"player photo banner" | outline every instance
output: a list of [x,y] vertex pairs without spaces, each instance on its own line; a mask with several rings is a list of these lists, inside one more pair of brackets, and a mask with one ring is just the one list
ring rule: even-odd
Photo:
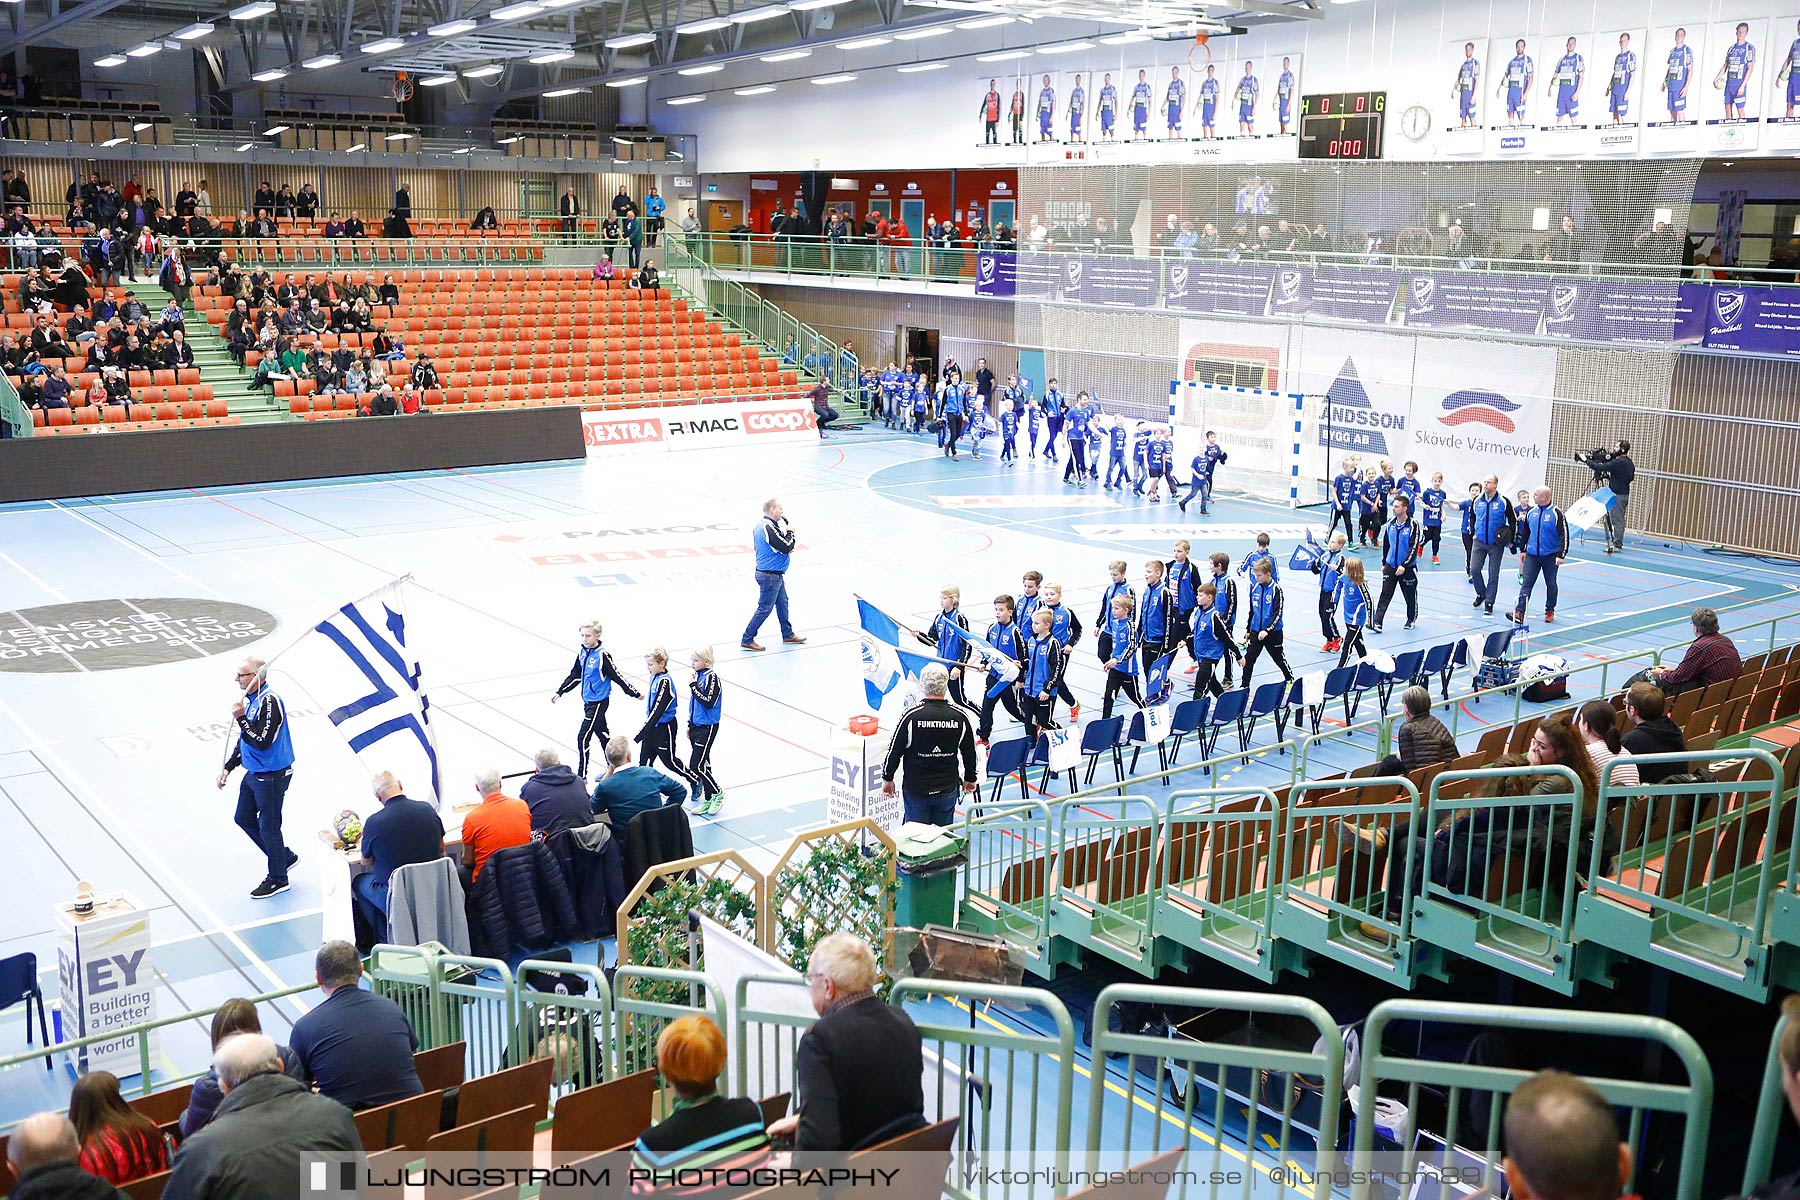
[[1447,47],[1447,84],[1451,101],[1449,129],[1481,129],[1486,75],[1485,36],[1453,39]]
[[1495,38],[1490,45],[1491,60],[1494,66],[1490,96],[1495,101],[1489,123],[1494,128],[1517,128],[1533,124],[1538,107],[1539,68],[1526,37]]
[[1779,125],[1800,125],[1800,16],[1776,18],[1767,54],[1772,67],[1773,84],[1770,96],[1768,122]]
[[1537,334],[1547,298],[1546,281],[1540,279],[1445,272],[1418,272],[1409,277],[1406,324],[1441,329],[1469,329],[1483,332]]
[[1587,123],[1603,129],[1609,127],[1636,127],[1643,119],[1646,70],[1645,49],[1648,31],[1639,28],[1606,32],[1597,36],[1588,65],[1591,76],[1587,99]]
[[1545,129],[1580,129],[1596,122],[1588,101],[1595,89],[1593,75],[1600,65],[1591,60],[1588,34],[1564,34],[1544,37],[1539,43],[1538,63],[1543,67],[1538,89],[1538,124]]
[[1767,47],[1767,20],[1760,18],[1723,21],[1711,27],[1704,66],[1710,89],[1701,102],[1705,109],[1698,116],[1710,125],[1740,121],[1759,121],[1763,115],[1763,99],[1768,68],[1763,55]]
[[1699,118],[1700,107],[1704,100],[1706,61],[1704,54],[1705,29],[1702,25],[1657,27],[1651,31],[1649,48],[1642,62],[1646,76],[1644,96],[1645,121],[1653,127],[1677,127],[1690,124]]

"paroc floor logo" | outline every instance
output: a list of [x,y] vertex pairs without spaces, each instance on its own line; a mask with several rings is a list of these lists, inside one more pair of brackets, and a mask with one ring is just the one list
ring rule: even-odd
[[209,599],[160,597],[93,600],[11,610],[0,616],[0,672],[71,673],[130,669],[242,652],[275,631],[278,622],[271,613],[246,605]]

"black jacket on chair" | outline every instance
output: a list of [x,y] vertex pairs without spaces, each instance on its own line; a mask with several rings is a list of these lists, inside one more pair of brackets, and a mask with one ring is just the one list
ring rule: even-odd
[[686,812],[680,804],[672,804],[641,813],[633,817],[624,835],[624,880],[626,891],[630,891],[645,874],[660,864],[694,856],[693,840]]
[[469,900],[469,923],[473,952],[483,957],[510,958],[520,950],[540,947],[576,938],[578,923],[574,902],[558,862],[545,843],[535,842],[494,852],[485,862]]
[[543,842],[558,864],[574,903],[578,938],[585,941],[614,936],[617,911],[626,894],[619,838],[608,833],[598,850],[588,848],[587,835],[577,830],[563,830],[552,835]]

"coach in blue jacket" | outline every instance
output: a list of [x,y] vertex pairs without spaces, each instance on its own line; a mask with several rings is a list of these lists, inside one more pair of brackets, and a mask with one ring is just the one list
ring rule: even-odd
[[772,611],[777,616],[785,644],[803,644],[807,639],[796,634],[790,620],[785,578],[793,552],[797,547],[797,537],[787,523],[779,499],[769,499],[763,506],[763,516],[753,535],[755,575],[760,590],[757,608],[741,639],[742,649],[761,652],[766,648],[756,641],[756,636]]
[[1513,543],[1515,515],[1511,502],[1498,491],[1498,476],[1490,475],[1483,482],[1482,493],[1469,502],[1472,514],[1473,538],[1470,566],[1470,581],[1475,591],[1474,608],[1483,608],[1490,616],[1494,611],[1501,561]]
[[1558,595],[1557,575],[1569,549],[1569,532],[1566,518],[1561,509],[1551,503],[1552,493],[1548,487],[1538,487],[1533,493],[1533,506],[1520,515],[1518,527],[1524,541],[1516,547],[1520,556],[1521,590],[1512,615],[1514,622],[1522,622],[1537,578],[1541,573],[1546,585],[1545,623],[1553,622]]

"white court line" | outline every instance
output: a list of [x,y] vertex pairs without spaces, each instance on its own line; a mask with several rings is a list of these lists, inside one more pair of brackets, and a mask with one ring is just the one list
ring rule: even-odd
[[[48,760],[65,786],[77,791],[108,821],[116,838],[131,843],[131,851],[142,866],[155,869],[151,879],[168,895],[171,888],[179,890],[187,900],[190,912],[197,913],[212,924],[214,932],[226,938],[268,982],[271,990],[280,990],[288,986],[223,920],[221,916],[186,884],[182,876],[172,871],[156,852],[125,824],[107,801],[51,747],[1,698],[0,711],[40,747],[36,752]],[[310,1006],[297,998],[290,999],[304,1013]]]
[[156,564],[173,575],[202,590],[213,598],[222,600],[227,599],[219,591],[181,570],[165,559],[152,554],[133,542],[112,531],[73,508],[53,499],[50,503],[53,509],[66,514],[81,523],[90,527],[146,561]]
[[69,598],[65,592],[49,583],[25,567],[0,549],[0,559],[12,567],[28,580],[42,589],[59,601],[67,602]]

